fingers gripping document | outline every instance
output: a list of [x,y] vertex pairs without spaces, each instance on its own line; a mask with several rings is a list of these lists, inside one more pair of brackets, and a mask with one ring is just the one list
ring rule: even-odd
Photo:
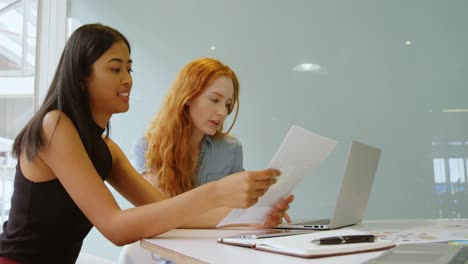
[[219,223],[217,227],[231,224],[252,223],[263,224],[267,214],[282,198],[291,193],[295,186],[307,175],[311,174],[334,148],[336,145],[336,141],[313,133],[301,127],[294,125],[290,129],[275,155],[274,155],[267,168],[274,168],[281,171],[281,176],[278,177],[278,181],[260,198],[257,204],[247,209],[234,209]]

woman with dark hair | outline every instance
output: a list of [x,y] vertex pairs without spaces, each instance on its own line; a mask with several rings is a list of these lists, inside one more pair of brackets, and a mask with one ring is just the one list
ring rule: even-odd
[[[163,233],[184,223],[187,219],[219,207],[245,208],[254,204],[275,181],[278,171],[270,170],[237,173],[199,187],[170,199],[147,183],[133,168],[121,150],[107,135],[103,136],[104,129],[109,127],[109,120],[114,113],[126,112],[129,107],[129,96],[132,87],[130,45],[124,36],[114,29],[98,24],[83,25],[73,33],[65,46],[52,83],[43,104],[16,138],[13,150],[18,159],[9,219],[3,226],[3,232],[0,236],[0,263],[75,263],[84,239],[93,225],[109,240],[118,246]],[[104,181],[113,186],[116,190],[137,207],[121,210]],[[287,208],[285,204],[271,217],[273,222],[284,215]]]

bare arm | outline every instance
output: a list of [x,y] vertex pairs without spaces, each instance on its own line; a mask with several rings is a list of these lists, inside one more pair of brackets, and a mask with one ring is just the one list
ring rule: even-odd
[[185,220],[185,222],[178,228],[184,228],[195,229],[199,228],[208,229],[216,228],[217,224],[232,210],[232,208],[220,207],[218,208],[211,209],[204,213],[194,217]]
[[[94,168],[84,148],[80,138],[71,120],[64,114],[57,111],[52,111],[47,114],[43,122],[43,131],[47,144],[40,152],[40,156],[54,173],[70,196],[80,209],[104,236],[117,245],[122,245],[136,241],[140,239],[157,235],[181,225],[186,220],[180,215],[192,217],[221,206],[246,208],[257,202],[258,198],[264,193],[273,182],[273,177],[278,175],[278,171],[270,170],[231,175],[219,181],[210,183],[169,199],[126,210],[121,210],[109,190],[105,185]],[[122,183],[113,179],[116,186],[127,195],[132,192],[125,189],[133,188],[147,188],[141,183],[124,187]],[[120,173],[126,171],[114,163],[111,173]],[[60,120],[55,128],[59,116]]]
[[106,138],[106,142],[112,154],[113,160],[113,168],[107,180],[117,191],[135,206],[143,205],[168,199],[169,197],[156,189],[142,177],[138,173],[133,167],[121,149],[110,138]]
[[[273,207],[267,215],[264,224],[244,224],[228,225],[231,226],[246,226],[258,228],[273,228],[282,222],[283,217],[288,223],[292,223],[290,217],[287,213],[290,204],[294,199],[294,195],[288,195],[277,203],[275,207]],[[233,209],[231,208],[221,207],[219,208],[212,209],[198,216],[191,218],[187,221],[181,226],[178,228],[208,228],[206,229],[216,228],[217,224]]]

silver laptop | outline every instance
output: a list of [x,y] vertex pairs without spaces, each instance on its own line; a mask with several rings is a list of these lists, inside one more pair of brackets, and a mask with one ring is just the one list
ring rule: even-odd
[[440,264],[444,263],[457,264],[464,264],[468,262],[468,246],[460,246],[444,244],[429,244],[408,244],[400,245],[384,253],[378,257],[365,262],[363,263],[370,264],[422,264],[420,263],[429,264]]
[[368,202],[377,168],[381,150],[377,148],[356,141],[352,141],[347,159],[346,166],[342,180],[340,191],[338,195],[333,215],[331,219],[310,220],[294,222],[290,224],[281,224],[276,228],[287,229],[333,229],[356,224],[362,221]]

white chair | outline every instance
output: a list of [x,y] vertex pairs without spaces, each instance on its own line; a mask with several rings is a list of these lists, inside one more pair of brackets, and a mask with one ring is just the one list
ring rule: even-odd
[[140,242],[136,242],[131,244],[130,244],[123,247],[121,252],[119,256],[119,264],[139,264],[156,263],[160,264],[165,263],[169,264],[174,262],[168,261],[153,253],[145,249],[140,246]]
[[80,253],[76,262],[74,263],[77,264],[115,264],[115,263],[109,260],[96,256],[84,252],[80,252]]

